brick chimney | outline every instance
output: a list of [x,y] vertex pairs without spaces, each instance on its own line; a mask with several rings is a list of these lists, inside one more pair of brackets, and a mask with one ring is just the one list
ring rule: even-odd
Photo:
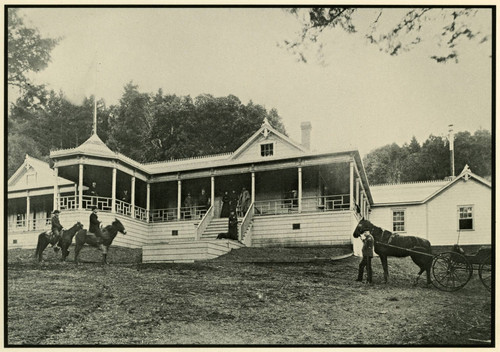
[[311,123],[308,121],[301,123],[301,142],[302,146],[308,150],[310,149],[311,129]]

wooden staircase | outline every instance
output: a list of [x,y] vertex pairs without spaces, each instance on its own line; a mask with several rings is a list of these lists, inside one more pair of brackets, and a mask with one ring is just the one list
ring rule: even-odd
[[218,233],[227,233],[228,229],[228,218],[222,218],[220,219],[213,219],[202,234],[199,240],[195,240],[195,236],[186,238],[170,238],[167,240],[151,242],[143,246],[143,263],[187,263],[202,260],[208,260],[216,258],[231,251],[233,249],[238,249],[246,246],[238,241],[225,239],[217,240]]
[[[227,233],[228,231],[228,218],[214,218],[207,227],[203,233],[201,237],[202,240],[212,239],[216,239],[219,233]],[[241,224],[241,220],[239,218],[238,221],[238,225]]]

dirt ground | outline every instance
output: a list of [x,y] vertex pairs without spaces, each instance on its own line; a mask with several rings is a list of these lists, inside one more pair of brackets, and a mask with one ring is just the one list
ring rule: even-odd
[[491,346],[491,295],[482,285],[475,272],[472,280],[459,292],[444,292],[420,282],[417,287],[412,286],[412,280],[418,269],[409,258],[389,258],[390,282],[383,284],[382,269],[378,258],[374,259],[374,284],[355,282],[359,257],[349,257],[338,260],[327,259],[342,254],[333,249],[302,249],[291,251],[281,249],[254,251],[247,249],[236,250],[215,260],[190,264],[141,264],[141,250],[111,248],[109,256],[111,265],[99,265],[99,251],[86,247],[80,255],[84,263],[77,266],[71,262],[61,263],[50,249],[45,250],[46,260],[41,264],[34,262],[31,250],[12,250],[8,251],[7,290],[7,345],[197,345],[251,345],[284,346],[288,345],[359,346]]

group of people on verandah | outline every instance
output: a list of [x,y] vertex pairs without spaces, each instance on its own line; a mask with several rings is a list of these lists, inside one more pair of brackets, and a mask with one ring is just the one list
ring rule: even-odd
[[238,195],[235,190],[232,190],[230,195],[228,191],[225,191],[222,200],[222,206],[220,216],[222,218],[230,217],[231,213],[233,212],[241,217],[245,215],[250,206],[251,199],[249,191],[243,186],[241,193]]

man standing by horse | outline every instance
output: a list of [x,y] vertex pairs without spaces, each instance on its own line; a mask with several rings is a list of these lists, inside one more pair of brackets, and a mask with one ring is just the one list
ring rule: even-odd
[[363,242],[362,252],[363,258],[359,265],[358,276],[357,281],[363,281],[364,268],[366,267],[367,273],[367,282],[372,284],[372,270],[371,261],[373,257],[374,253],[374,239],[372,235],[371,235],[369,231],[365,231],[360,237]]

